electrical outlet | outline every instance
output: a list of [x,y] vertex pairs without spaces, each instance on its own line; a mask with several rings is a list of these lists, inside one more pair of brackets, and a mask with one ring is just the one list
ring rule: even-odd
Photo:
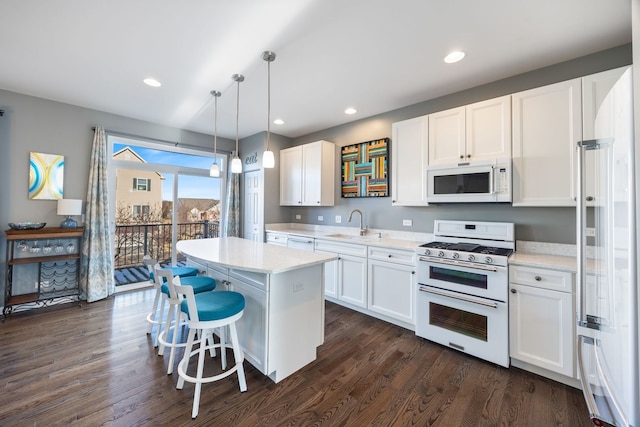
[[341,217],[340,215],[336,215],[335,218],[335,223],[341,223]]
[[412,226],[412,220],[408,220],[404,219],[402,225],[405,226]]
[[296,220],[300,220],[301,219],[301,215],[300,214],[296,214],[295,217]]
[[586,230],[586,236],[589,237],[595,237],[596,235],[596,233],[595,228],[587,227]]
[[318,221],[323,221],[324,219],[322,215],[320,215],[317,217]]

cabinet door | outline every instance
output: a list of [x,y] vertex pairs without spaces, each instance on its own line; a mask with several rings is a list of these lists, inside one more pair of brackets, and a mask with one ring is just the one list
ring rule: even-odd
[[575,143],[581,139],[581,85],[580,78],[518,93],[512,96],[513,118],[513,206],[575,206]]
[[334,206],[335,158],[335,145],[327,141],[318,141],[311,143],[302,145],[302,205],[307,206]]
[[239,340],[245,356],[250,362],[254,366],[267,376],[267,364],[266,352],[267,334],[266,332],[267,320],[266,292],[255,287],[236,278],[232,278],[230,284],[230,290],[241,293],[245,299],[245,307],[243,315],[236,323]]
[[324,263],[324,280],[325,296],[333,298],[337,298],[338,271],[338,260],[336,260]]
[[397,206],[426,206],[426,170],[428,163],[428,115],[415,118],[392,124],[391,165],[391,187],[392,205]]
[[302,201],[302,146],[280,150],[280,205],[291,205],[296,206],[301,205]]
[[467,159],[471,161],[482,160],[493,160],[499,158],[511,159],[511,96],[505,96],[472,104],[466,106],[466,131],[465,135]]
[[429,127],[428,151],[429,165],[445,164],[449,165],[467,161],[465,150],[465,106],[430,114],[428,117]]
[[512,283],[509,303],[510,349],[510,357],[574,378],[574,338],[573,294],[520,285]]
[[338,299],[366,309],[367,302],[366,297],[367,279],[367,259],[363,258],[346,255],[340,255],[338,262]]
[[415,267],[376,260],[368,260],[368,308],[373,311],[410,324],[415,324],[414,315],[414,295],[416,282],[415,277]]

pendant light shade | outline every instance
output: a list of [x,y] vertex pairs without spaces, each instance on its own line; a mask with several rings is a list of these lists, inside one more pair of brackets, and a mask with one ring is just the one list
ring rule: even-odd
[[220,177],[220,168],[217,162],[217,108],[218,99],[221,95],[221,92],[213,90],[209,93],[214,97],[215,101],[214,118],[214,160],[210,168],[210,177]]
[[240,82],[244,81],[244,76],[240,74],[233,74],[232,78],[237,84],[237,96],[236,119],[236,138],[235,155],[231,163],[231,173],[242,173],[242,163],[239,157],[238,140],[239,113],[239,92]]
[[266,149],[263,155],[263,168],[274,168],[275,164],[274,153],[270,149],[270,125],[271,121],[270,116],[270,64],[275,60],[276,56],[275,52],[268,51],[264,51],[262,58],[267,62],[268,76],[267,99],[267,128]]

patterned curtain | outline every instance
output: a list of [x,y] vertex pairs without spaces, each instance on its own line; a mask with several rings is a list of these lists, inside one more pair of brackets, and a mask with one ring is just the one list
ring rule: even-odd
[[227,167],[228,172],[227,181],[227,189],[225,203],[225,216],[223,220],[222,233],[222,237],[240,237],[240,174],[236,173],[231,173],[231,168]]
[[109,203],[107,179],[107,169],[108,157],[105,133],[103,127],[96,127],[93,142],[93,147],[91,156],[86,208],[86,220],[82,253],[81,280],[84,296],[88,302],[91,302],[106,298],[115,292],[114,267],[113,231],[109,218]]

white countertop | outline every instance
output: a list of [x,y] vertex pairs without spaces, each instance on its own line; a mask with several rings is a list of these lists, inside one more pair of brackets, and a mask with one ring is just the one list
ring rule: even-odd
[[235,237],[216,238],[189,240],[185,240],[177,242],[177,249],[183,254],[203,261],[217,264],[223,267],[268,274],[273,274],[324,263],[336,259],[335,255],[301,250],[276,246]]
[[266,232],[274,232],[322,239],[339,241],[345,243],[351,243],[369,246],[408,250],[414,251],[420,245],[433,240],[432,234],[424,233],[417,233],[369,229],[364,237],[358,236],[358,228],[350,227],[340,227],[301,225],[296,226],[289,224],[266,224]]

